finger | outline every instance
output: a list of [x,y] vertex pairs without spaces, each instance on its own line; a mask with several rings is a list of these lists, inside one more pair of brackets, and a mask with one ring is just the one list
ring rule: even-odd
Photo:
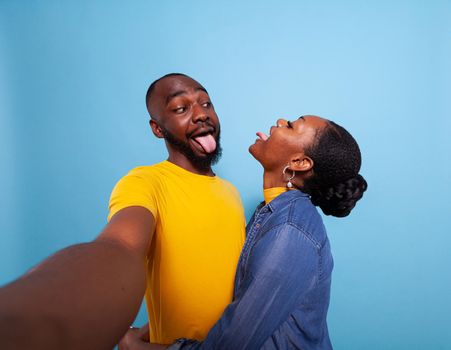
[[140,338],[144,341],[146,342],[150,342],[149,325],[147,322],[146,324],[139,329]]
[[118,349],[121,350],[128,350],[133,349],[130,347],[134,340],[134,338],[139,338],[138,332],[138,328],[134,327],[130,327],[125,334],[121,339],[118,344]]

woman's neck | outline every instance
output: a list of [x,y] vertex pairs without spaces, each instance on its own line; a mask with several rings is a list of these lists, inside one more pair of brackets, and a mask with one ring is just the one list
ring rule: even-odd
[[276,174],[272,172],[269,172],[265,170],[263,176],[263,189],[266,189],[278,187],[286,187],[287,182],[285,181],[284,180],[282,173]]

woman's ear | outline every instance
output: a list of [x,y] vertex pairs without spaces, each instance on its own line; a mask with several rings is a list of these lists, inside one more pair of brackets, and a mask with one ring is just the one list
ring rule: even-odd
[[149,122],[149,124],[151,128],[154,135],[158,138],[164,138],[162,131],[159,125],[155,121],[151,119]]
[[312,169],[314,164],[313,160],[309,157],[302,153],[295,155],[290,161],[289,165],[289,169],[295,171],[306,172]]

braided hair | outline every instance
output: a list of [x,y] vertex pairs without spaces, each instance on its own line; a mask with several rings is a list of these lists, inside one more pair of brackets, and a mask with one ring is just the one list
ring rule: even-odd
[[302,188],[306,193],[310,194],[312,202],[315,206],[319,206],[326,215],[330,215],[338,217],[347,217],[367,188],[367,182],[359,173],[361,165],[361,154],[357,143],[350,133],[342,127],[331,121],[329,121],[327,126],[321,131],[317,133],[315,140],[311,146],[305,150],[305,154],[313,159],[314,164],[313,169],[313,175],[304,181]]

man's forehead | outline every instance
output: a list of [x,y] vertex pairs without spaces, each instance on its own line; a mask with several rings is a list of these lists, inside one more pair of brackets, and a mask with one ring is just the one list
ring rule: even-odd
[[206,89],[199,83],[193,79],[185,76],[172,76],[164,79],[158,82],[156,92],[164,97],[174,94],[174,93],[186,91],[186,92],[193,91],[202,90],[206,92]]
[[160,113],[160,109],[167,105],[170,100],[175,97],[186,93],[202,91],[208,94],[205,88],[199,83],[190,77],[182,75],[173,75],[160,79],[156,84],[148,102],[148,107],[150,115],[154,118],[157,118]]

